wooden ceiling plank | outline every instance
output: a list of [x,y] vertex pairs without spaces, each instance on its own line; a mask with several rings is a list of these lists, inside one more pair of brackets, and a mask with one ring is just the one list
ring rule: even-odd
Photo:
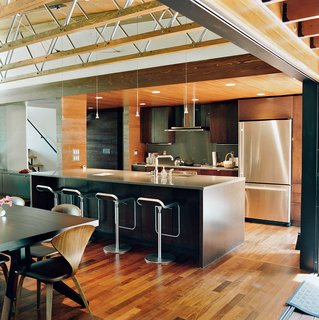
[[[80,64],[61,67],[48,70],[15,76],[6,78],[1,80],[0,83],[4,83],[43,76],[64,72],[72,71],[82,69],[103,65],[120,62],[149,57],[184,51],[189,50],[206,47],[219,45],[229,43],[229,41],[221,38],[220,39],[210,40],[203,42],[184,45],[162,49],[155,50],[147,52],[133,54],[119,57],[99,60]],[[200,72],[205,73],[205,69]],[[254,72],[258,72],[255,69]],[[272,69],[276,70],[275,68]]]
[[46,4],[52,2],[52,0],[17,0],[15,1],[10,3],[6,5],[0,5],[0,18],[3,18],[11,16],[31,10]]
[[96,44],[80,47],[79,48],[62,51],[47,55],[48,56],[42,56],[31,59],[24,60],[0,66],[0,71],[10,70],[12,69],[19,68],[35,64],[56,60],[60,58],[64,58],[80,54],[95,52],[101,50],[110,49],[118,46],[130,44],[144,40],[165,37],[169,35],[177,34],[196,29],[203,28],[202,26],[196,23],[190,23],[184,25],[176,26],[168,28],[164,28],[159,30],[143,33],[136,35],[130,36],[123,38],[112,40],[107,41]]
[[301,25],[300,30],[300,36],[303,37],[311,37],[318,36],[319,34],[319,19],[313,19],[311,20],[300,22]]
[[4,52],[12,50],[39,42],[62,36],[73,33],[90,29],[101,26],[121,21],[156,12],[163,10],[167,8],[166,6],[157,1],[153,1],[117,11],[107,12],[95,15],[95,16],[88,19],[83,19],[74,23],[71,23],[66,26],[64,26],[57,28],[21,39],[4,44],[0,45],[0,52]]
[[319,17],[319,1],[317,0],[302,0],[304,1],[296,0],[290,0],[286,2],[285,2],[284,6],[286,7],[285,12],[285,16],[288,22],[304,21],[307,20],[314,19]]

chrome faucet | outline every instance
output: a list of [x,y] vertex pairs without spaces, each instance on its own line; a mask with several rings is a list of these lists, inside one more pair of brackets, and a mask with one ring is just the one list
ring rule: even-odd
[[172,155],[159,155],[155,157],[155,163],[154,176],[155,178],[158,177],[158,159],[161,158],[168,158],[172,160],[173,162],[174,160],[174,159]]

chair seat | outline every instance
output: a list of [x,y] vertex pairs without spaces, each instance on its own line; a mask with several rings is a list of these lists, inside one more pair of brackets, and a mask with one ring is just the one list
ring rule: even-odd
[[0,253],[0,263],[2,263],[9,262],[10,258],[6,255]]
[[51,246],[50,246],[39,244],[40,245],[35,245],[30,247],[31,256],[36,258],[38,259],[42,259],[42,258],[51,256],[58,253],[56,249]]
[[32,264],[27,268],[24,269],[19,272],[21,275],[33,278],[45,283],[53,283],[64,280],[69,277],[72,273],[72,268],[62,256],[56,257],[36,262]]

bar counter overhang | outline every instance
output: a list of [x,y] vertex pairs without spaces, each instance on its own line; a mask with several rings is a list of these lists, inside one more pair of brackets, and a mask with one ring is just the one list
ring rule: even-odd
[[[120,170],[99,169],[73,170],[56,171],[32,173],[31,180],[31,198],[32,206],[45,209],[53,208],[53,195],[41,193],[35,189],[38,184],[50,186],[54,189],[59,189],[65,187],[78,189],[83,193],[92,195],[87,198],[84,215],[93,218],[97,218],[97,202],[93,194],[99,192],[112,193],[122,196],[145,197],[161,199],[164,203],[177,202],[181,205],[181,235],[177,238],[169,238],[163,237],[163,248],[178,254],[182,252],[188,254],[199,267],[204,267],[221,257],[244,242],[245,178],[216,176],[186,175],[173,175],[164,179],[160,176],[156,179],[148,172],[136,172]],[[154,228],[154,210],[150,208],[142,208],[138,206],[137,227],[134,231],[121,230],[121,236],[130,242],[156,246],[156,234]],[[112,204],[105,204],[100,224],[101,231],[107,235],[114,234],[114,225]],[[173,215],[167,214],[163,221],[163,228],[173,233],[177,225]],[[124,224],[130,224],[130,208],[124,208],[120,216]]]

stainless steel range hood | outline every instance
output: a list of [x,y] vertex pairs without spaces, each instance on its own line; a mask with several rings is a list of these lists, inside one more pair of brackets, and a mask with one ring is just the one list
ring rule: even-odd
[[188,106],[187,107],[188,112],[185,113],[185,109],[187,108],[184,108],[183,119],[183,126],[179,127],[174,127],[174,126],[168,129],[165,129],[165,131],[172,132],[186,132],[184,131],[191,132],[200,132],[208,129],[200,126],[196,126],[195,123],[195,104],[193,104]]

